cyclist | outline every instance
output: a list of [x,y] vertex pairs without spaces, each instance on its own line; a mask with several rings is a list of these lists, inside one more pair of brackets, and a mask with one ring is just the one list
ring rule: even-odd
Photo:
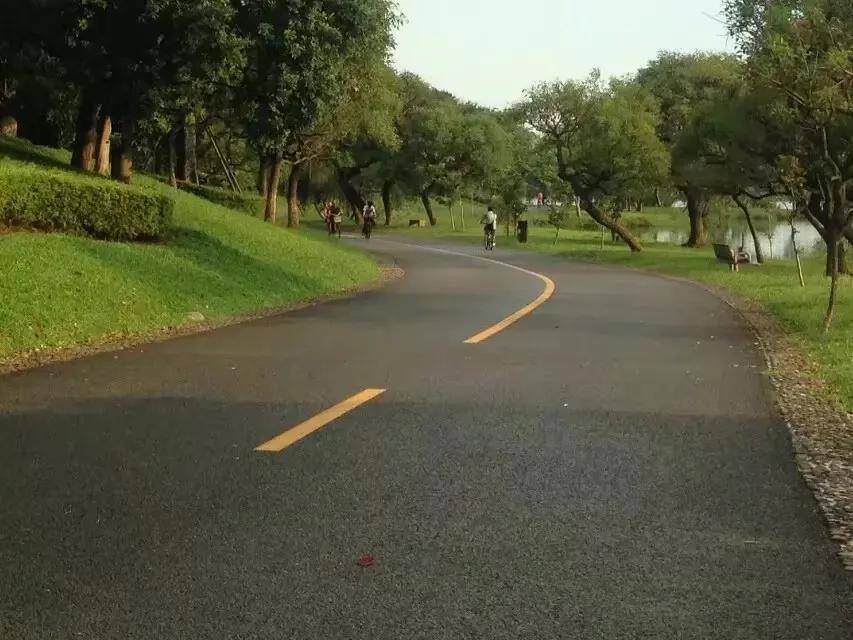
[[487,212],[481,221],[484,226],[485,242],[486,249],[494,249],[495,245],[495,240],[497,220],[497,216],[492,206],[489,206]]
[[342,213],[340,207],[335,203],[331,201],[328,201],[321,212],[321,216],[325,222],[329,237],[336,235],[341,236],[342,218]]
[[368,201],[363,210],[363,228],[362,233],[365,238],[369,239],[371,234],[372,228],[375,222],[376,216],[376,208],[373,201]]

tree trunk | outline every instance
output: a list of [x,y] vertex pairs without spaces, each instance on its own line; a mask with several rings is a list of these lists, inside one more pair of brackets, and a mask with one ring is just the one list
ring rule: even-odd
[[177,181],[179,177],[177,165],[177,154],[176,143],[178,131],[174,128],[170,130],[168,137],[168,166],[169,184],[173,187],[177,187]]
[[791,233],[791,240],[797,266],[799,280],[801,287],[805,287],[805,283],[800,253],[796,238],[797,230],[794,221],[793,215],[790,219]]
[[261,157],[259,163],[257,187],[260,197],[264,200],[266,200],[267,194],[267,189],[270,177],[270,164],[266,158]]
[[107,114],[102,114],[99,126],[97,149],[96,171],[101,175],[105,176],[109,175],[110,169],[110,147],[112,132],[112,124],[111,117]]
[[605,227],[618,236],[626,243],[632,252],[642,252],[642,246],[640,242],[626,227],[596,206],[589,197],[582,197],[581,200],[583,208],[596,222]]
[[687,201],[688,212],[690,223],[690,236],[685,246],[693,248],[700,248],[705,246],[707,242],[707,236],[705,223],[708,210],[708,204],[707,199],[700,191],[693,189],[687,189],[685,193]]
[[[846,248],[842,239],[835,232],[827,230],[826,236],[824,239],[827,246],[826,263],[826,277],[832,277],[833,271],[837,270],[838,274],[847,274],[849,271],[847,263]],[[835,248],[833,251],[833,244],[835,244]],[[835,238],[839,238],[836,242]]]
[[266,161],[269,167],[264,210],[264,220],[268,222],[275,223],[277,214],[277,198],[283,161],[280,156],[272,156]]
[[73,145],[71,165],[85,171],[90,171],[93,165],[98,137],[98,127],[99,105],[90,99],[85,97],[78,111],[75,129],[75,139]]
[[381,194],[385,216],[385,226],[390,226],[392,217],[392,194],[393,182],[387,179],[383,184]]
[[189,171],[188,180],[197,185],[200,183],[198,172],[197,147],[197,128],[195,122],[190,122],[187,127],[186,139],[187,145],[187,152],[189,167]]
[[654,193],[656,206],[661,209],[663,206],[659,188],[655,188],[655,189]]
[[432,205],[430,199],[428,190],[423,190],[420,195],[423,206],[430,222],[431,226],[435,226],[437,222],[433,212]]
[[[0,136],[5,136],[14,138],[18,136],[18,122],[11,114],[7,114],[0,117]],[[2,96],[0,96],[0,102],[2,102]]]
[[356,220],[361,224],[361,214],[364,209],[366,203],[363,197],[353,185],[349,174],[345,169],[337,168],[337,176],[339,185],[343,194],[350,206]]
[[764,258],[759,239],[753,222],[748,204],[739,196],[733,196],[734,201],[744,214],[752,237],[755,251],[756,261],[759,264],[764,264]]
[[825,332],[829,331],[832,324],[837,297],[837,293],[839,276],[839,267],[840,263],[843,258],[840,254],[842,238],[832,230],[829,234],[827,245],[827,261],[831,279],[830,294],[824,322],[824,328]]
[[636,212],[641,213],[643,212],[644,208],[644,204],[642,200],[638,200],[636,204]]
[[299,197],[299,183],[302,171],[302,166],[298,164],[292,165],[288,180],[288,221],[287,226],[293,228],[298,227],[300,223],[301,211],[301,207]]
[[195,124],[190,114],[184,114],[182,120],[180,128],[177,134],[177,153],[176,174],[177,180],[198,183],[196,152],[196,133]]
[[132,118],[126,117],[121,123],[119,130],[119,135],[117,141],[111,145],[111,172],[113,179],[120,181],[127,184],[131,183],[133,166],[132,148],[135,130],[135,123]]
[[[562,152],[558,152],[558,173],[559,177],[570,184],[584,210],[598,223],[620,237],[628,246],[633,253],[642,252],[642,246],[640,242],[626,227],[596,206],[591,195],[578,177],[568,171]],[[603,244],[603,228],[602,230],[602,246]]]

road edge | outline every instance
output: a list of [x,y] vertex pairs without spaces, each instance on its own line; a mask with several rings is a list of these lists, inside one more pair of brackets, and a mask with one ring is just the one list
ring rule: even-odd
[[734,311],[754,337],[766,364],[774,406],[787,428],[792,447],[794,462],[818,506],[831,540],[838,548],[838,556],[842,566],[847,572],[853,572],[853,481],[853,415],[842,409],[834,398],[829,385],[819,374],[795,339],[784,330],[776,318],[758,303],[741,297],[721,287],[657,271],[576,259],[569,259],[574,263],[616,270],[624,270],[698,287],[718,299]]
[[72,361],[99,354],[115,352],[140,346],[168,341],[177,338],[206,333],[219,329],[256,320],[284,315],[303,309],[353,297],[382,289],[404,278],[406,273],[395,260],[383,260],[374,255],[380,271],[379,278],[350,287],[337,292],[299,301],[291,304],[223,318],[160,328],[152,331],[116,339],[108,336],[103,336],[86,343],[64,348],[39,351],[25,351],[0,361],[0,378],[49,365]]

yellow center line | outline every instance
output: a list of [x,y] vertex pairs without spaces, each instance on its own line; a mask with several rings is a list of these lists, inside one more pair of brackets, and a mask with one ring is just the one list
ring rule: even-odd
[[489,258],[428,246],[385,240],[378,240],[382,242],[400,245],[415,249],[456,256],[490,263],[514,270],[539,278],[545,285],[543,292],[537,299],[498,323],[467,339],[464,343],[474,345],[479,344],[499,333],[529,314],[548,301],[553,295],[556,290],[556,284],[549,278],[542,274],[525,269],[516,265]]
[[384,393],[386,389],[365,389],[365,390],[316,415],[308,420],[286,431],[256,448],[255,451],[260,452],[278,453],[345,414]]
[[506,329],[519,320],[530,314],[539,307],[547,302],[553,295],[556,289],[555,283],[549,278],[541,274],[516,267],[513,265],[507,265],[523,272],[537,277],[545,283],[545,288],[542,294],[532,302],[496,324],[465,340],[465,344],[477,345]]

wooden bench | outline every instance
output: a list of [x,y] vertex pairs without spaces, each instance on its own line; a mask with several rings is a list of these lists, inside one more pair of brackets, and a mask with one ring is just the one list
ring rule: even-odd
[[409,222],[409,227],[425,227],[426,225],[424,220],[420,219],[410,219]]
[[727,245],[721,244],[713,244],[716,259],[729,265],[731,271],[738,272],[740,264],[749,264],[751,261],[749,254],[741,250],[736,250]]

